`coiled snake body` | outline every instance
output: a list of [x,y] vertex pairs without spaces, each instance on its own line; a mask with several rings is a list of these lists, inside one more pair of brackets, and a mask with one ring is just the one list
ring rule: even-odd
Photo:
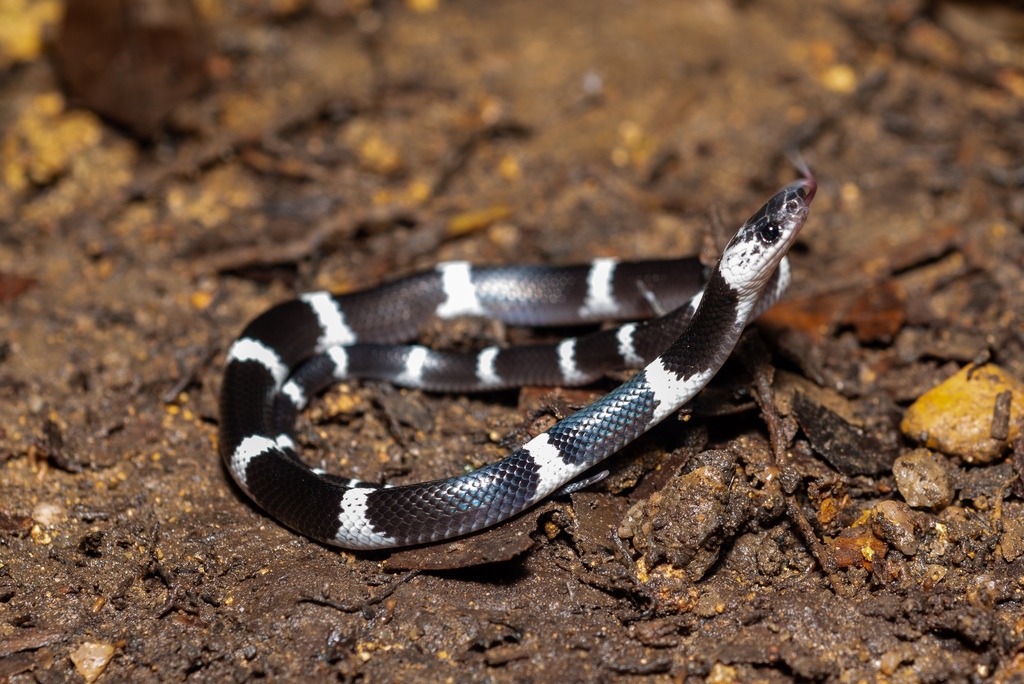
[[[243,491],[280,522],[313,539],[350,549],[373,549],[421,544],[466,534],[505,520],[555,493],[677,410],[703,388],[728,357],[747,323],[779,297],[789,280],[785,255],[805,221],[817,185],[809,175],[779,191],[737,231],[709,276],[695,260],[624,263],[603,259],[586,266],[474,268],[459,261],[366,291],[338,296],[318,291],[275,306],[251,321],[229,350],[222,388],[219,451],[230,473]],[[531,440],[501,460],[472,472],[435,481],[389,487],[369,486],[310,468],[299,457],[290,433],[293,417],[315,392],[338,380],[354,377],[383,378],[404,386],[457,391],[486,390],[524,384],[585,384],[613,366],[642,368],[624,384]],[[634,317],[648,313],[650,295],[674,310],[660,318],[571,338],[556,345],[485,349],[470,356],[395,344],[415,336],[418,324],[430,316],[488,315],[512,324],[539,325]]]

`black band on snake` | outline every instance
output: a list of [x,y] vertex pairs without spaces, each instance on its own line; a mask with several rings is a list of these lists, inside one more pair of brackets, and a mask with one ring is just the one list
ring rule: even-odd
[[[458,261],[369,290],[343,295],[315,292],[275,306],[252,321],[230,348],[222,388],[219,451],[230,473],[243,491],[280,522],[315,540],[351,549],[375,549],[428,543],[473,532],[514,516],[558,491],[673,413],[703,388],[729,356],[745,326],[780,297],[790,279],[785,255],[806,219],[817,186],[809,174],[773,195],[736,233],[710,274],[694,259],[626,263],[604,258],[582,267],[474,267]],[[640,368],[631,380],[534,438],[503,459],[472,472],[445,479],[390,487],[371,486],[310,468],[299,458],[291,433],[294,416],[315,393],[337,381],[350,378],[379,378],[404,386],[445,391],[483,391],[521,385],[578,385],[591,382],[612,368]],[[415,337],[419,325],[430,317],[489,316],[513,325],[561,325],[650,316],[653,300],[671,311],[663,316],[545,345],[484,349],[475,354],[460,354],[401,344]]]

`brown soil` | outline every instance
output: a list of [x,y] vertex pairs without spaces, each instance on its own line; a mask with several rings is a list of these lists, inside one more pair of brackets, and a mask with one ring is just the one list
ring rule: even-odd
[[[362,2],[200,2],[209,54],[196,66],[188,16],[131,75],[141,93],[118,126],[61,103],[51,59],[0,60],[0,524],[0,682],[81,681],[83,643],[114,649],[100,681],[475,681],[1009,681],[1024,674],[1024,536],[1020,447],[982,465],[946,453],[938,462],[953,500],[915,511],[903,506],[892,460],[918,446],[898,429],[908,404],[971,360],[988,359],[1023,379],[1024,65],[1020,12],[998,4],[871,0],[467,2]],[[314,288],[353,289],[454,258],[486,263],[573,262],[614,255],[625,259],[715,251],[741,221],[794,173],[783,153],[801,149],[822,185],[797,249],[791,301],[760,324],[685,422],[671,420],[611,460],[609,480],[469,540],[394,555],[348,553],[309,542],[262,514],[233,486],[216,456],[217,401],[224,350],[246,321],[275,302]],[[451,397],[357,383],[332,391],[300,420],[309,460],[370,480],[418,481],[479,466],[615,384],[585,389]],[[427,331],[443,343],[523,339],[525,332],[458,326]],[[186,52],[189,82],[208,82],[194,97],[167,90],[156,65]],[[54,49],[65,70],[86,57],[67,41]]]

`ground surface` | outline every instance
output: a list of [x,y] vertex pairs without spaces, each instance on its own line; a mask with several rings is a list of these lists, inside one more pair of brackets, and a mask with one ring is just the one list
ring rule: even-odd
[[[1019,449],[1013,450],[1021,396],[991,412],[993,455],[912,453],[924,431],[899,429],[911,402],[973,360],[992,360],[1012,378],[1023,378],[1024,64],[1020,13],[978,3],[610,0],[408,3],[208,1],[200,4],[211,53],[200,63],[207,87],[179,105],[148,144],[62,101],[50,61],[29,43],[0,64],[0,681],[75,681],[100,670],[82,659],[90,647],[106,665],[100,681],[330,681],[786,681],[1008,681],[1024,672],[1024,556]],[[225,348],[244,323],[272,303],[311,288],[353,289],[455,257],[498,264],[714,253],[736,226],[794,172],[782,152],[800,148],[822,185],[795,253],[791,301],[762,322],[688,422],[671,420],[614,459],[609,480],[489,533],[450,545],[395,556],[343,553],[300,538],[252,507],[231,483],[215,454],[219,378]],[[332,391],[300,421],[310,460],[370,480],[417,481],[479,465],[613,386],[612,380],[582,391],[527,390],[486,397],[441,396],[356,384]],[[472,326],[429,331],[441,343],[523,339],[524,332]],[[50,21],[55,5],[43,2],[5,7],[5,32]],[[160,97],[131,98],[145,129]],[[161,48],[174,57],[194,32],[184,30]],[[902,502],[913,493],[937,496],[911,509]],[[764,390],[774,365],[777,410]],[[159,77],[134,74],[145,88]]]

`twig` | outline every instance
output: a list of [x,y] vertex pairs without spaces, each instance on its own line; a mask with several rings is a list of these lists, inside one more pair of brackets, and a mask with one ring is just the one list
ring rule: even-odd
[[[775,400],[773,386],[774,368],[770,362],[768,353],[761,338],[754,333],[747,335],[742,357],[754,379],[754,394],[765,420],[776,465],[781,472],[788,468],[786,454],[789,444]],[[836,568],[835,560],[827,548],[819,541],[814,530],[802,512],[793,494],[786,493],[786,513],[801,535],[828,579],[834,592],[840,584],[835,576]]]
[[331,608],[344,613],[354,613],[361,612],[380,603],[392,595],[397,588],[419,574],[421,570],[413,569],[388,584],[380,594],[358,603],[340,603],[326,597],[303,596],[299,599],[299,603],[309,603]]

